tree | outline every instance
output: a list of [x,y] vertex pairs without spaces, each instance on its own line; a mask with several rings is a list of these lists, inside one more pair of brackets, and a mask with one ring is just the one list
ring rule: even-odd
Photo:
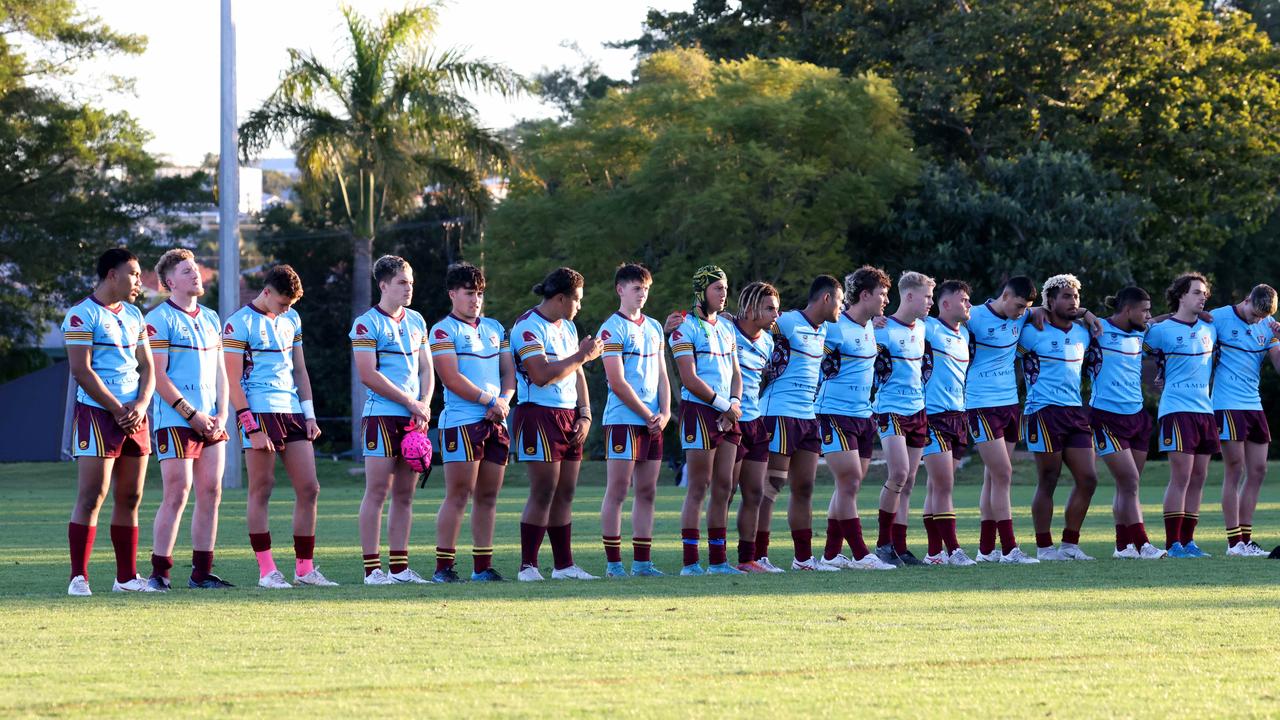
[[138,221],[199,200],[204,194],[201,178],[155,179],[155,160],[142,149],[148,136],[128,114],[108,112],[59,93],[59,84],[82,60],[102,54],[139,53],[145,45],[145,38],[116,32],[94,17],[81,14],[70,0],[8,0],[0,4],[0,364],[22,370],[31,367],[25,361],[11,366],[6,358],[33,344],[69,302],[88,292],[94,284],[93,261],[104,248],[126,242],[140,254],[154,238],[138,232]]
[[[1221,250],[1255,236],[1280,204],[1275,189],[1280,167],[1280,53],[1251,17],[1227,4],[1190,0],[1081,0],[1069,3],[1008,0],[821,0],[798,2],[697,0],[689,13],[650,13],[646,35],[631,44],[643,51],[697,44],[718,57],[792,57],[835,68],[851,78],[869,70],[892,80],[907,110],[912,133],[924,155],[950,173],[979,168],[986,157],[1013,159],[1047,141],[1060,151],[1084,153],[1099,171],[1115,174],[1123,191],[1143,201],[1146,211],[1140,233],[1125,245],[1138,280],[1155,286],[1187,266],[1227,270],[1239,259]],[[1280,252],[1273,238],[1264,252]],[[1247,3],[1252,12],[1269,3]],[[982,177],[965,186],[979,187]]]
[[[340,66],[329,66],[309,52],[290,49],[291,62],[275,92],[240,127],[241,150],[246,158],[261,152],[275,139],[292,141],[304,182],[312,188],[335,188],[353,249],[352,314],[363,313],[371,304],[371,269],[373,242],[381,226],[415,210],[426,187],[436,184],[477,219],[488,210],[489,197],[481,181],[508,166],[508,150],[493,133],[479,125],[474,107],[461,94],[468,89],[512,94],[522,87],[519,77],[501,65],[467,58],[458,51],[432,49],[437,15],[435,6],[417,6],[383,16],[377,24],[344,7],[347,36],[346,55]],[[359,445],[358,408],[362,391],[352,360],[350,367],[354,448]]]
[[526,127],[520,143],[523,171],[513,177],[511,193],[491,218],[484,252],[493,278],[486,301],[492,313],[510,318],[532,303],[527,289],[556,263],[572,264],[588,277],[584,307],[587,328],[613,309],[612,273],[619,260],[642,261],[656,273],[649,306],[656,313],[689,306],[689,278],[696,267],[711,262],[724,266],[736,288],[755,278],[778,283],[786,302],[799,302],[814,274],[849,272],[850,233],[858,224],[883,222],[893,199],[916,179],[918,172],[895,93],[888,83],[872,75],[848,80],[831,70],[788,60],[712,61],[695,49],[656,53],[639,66],[636,83],[581,106],[566,125],[546,121]]

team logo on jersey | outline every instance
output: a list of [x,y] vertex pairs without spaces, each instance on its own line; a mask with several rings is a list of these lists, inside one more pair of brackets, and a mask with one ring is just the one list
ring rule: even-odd
[[608,341],[612,334],[607,330],[601,332],[600,337],[602,341]]
[[499,346],[499,339],[497,333],[490,333],[489,338],[491,345],[495,347]]
[[82,327],[83,321],[76,315],[72,315],[69,320],[69,326],[74,328]]
[[672,332],[672,339],[674,340],[678,340],[682,338],[683,337],[682,333],[678,330]]
[[224,334],[229,335],[233,334],[234,330],[232,323],[226,323],[224,330]]
[[357,323],[355,330],[357,335],[363,336],[368,334],[368,330],[366,326],[361,323]]
[[537,336],[531,331],[526,330],[523,334],[522,337],[524,341],[529,342],[533,342],[537,340]]
[[156,328],[151,324],[147,324],[146,327],[147,337],[154,337],[158,332]]
[[448,334],[442,329],[436,329],[434,334],[435,338],[439,340],[443,340],[448,339]]

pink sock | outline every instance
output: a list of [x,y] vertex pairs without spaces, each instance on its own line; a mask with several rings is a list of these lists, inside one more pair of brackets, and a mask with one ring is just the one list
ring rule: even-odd
[[271,550],[258,551],[255,554],[260,570],[260,577],[264,577],[277,570]]
[[300,558],[296,560],[296,575],[299,577],[303,577],[310,573],[314,570],[313,558],[303,559]]

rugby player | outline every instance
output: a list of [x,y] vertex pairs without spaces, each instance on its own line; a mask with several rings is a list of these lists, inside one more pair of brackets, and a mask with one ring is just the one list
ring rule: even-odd
[[71,565],[69,596],[91,596],[87,570],[96,533],[98,515],[109,488],[114,490],[110,534],[117,564],[113,592],[152,592],[156,590],[137,573],[138,515],[150,446],[146,409],[154,387],[153,363],[142,314],[132,303],[141,291],[141,270],[136,256],[125,248],[111,248],[98,257],[96,269],[98,282],[92,294],[69,309],[61,326],[72,376],[77,384],[74,412],[73,455],[77,460],[78,489],[67,530]]
[[621,555],[621,513],[629,489],[634,485],[632,512],[632,574],[638,576],[663,576],[651,561],[655,498],[663,454],[663,432],[671,417],[669,380],[664,353],[664,335],[657,321],[643,313],[652,281],[650,271],[641,265],[626,262],[615,271],[615,289],[620,299],[619,309],[604,321],[597,335],[603,344],[602,360],[609,389],[603,420],[605,435],[607,485],[601,508],[602,539],[606,557],[606,577],[619,578],[628,576]]
[[226,426],[230,418],[229,389],[221,344],[221,321],[216,312],[197,303],[205,293],[200,269],[191,251],[178,248],[165,252],[155,266],[156,276],[171,296],[146,315],[146,328],[154,359],[156,390],[151,415],[155,425],[153,446],[161,469],[164,496],[156,512],[153,531],[152,572],[148,582],[155,590],[169,590],[174,548],[181,518],[194,484],[196,498],[191,527],[192,549],[192,571],[187,586],[197,589],[224,589],[233,585],[212,573],[225,454]]
[[[413,500],[419,474],[402,459],[399,445],[409,430],[427,431],[435,382],[427,340],[427,324],[421,315],[408,307],[413,298],[414,278],[413,268],[402,257],[387,255],[375,261],[372,274],[380,293],[378,304],[355,319],[350,334],[357,372],[368,393],[362,411],[362,433],[366,485],[358,516],[366,585],[421,584],[428,582],[409,566],[408,552]],[[389,494],[392,502],[386,516],[389,547],[388,573],[382,570],[380,552],[381,518]],[[452,562],[445,566],[446,575],[452,572]]]
[[[686,459],[686,493],[681,512],[683,558],[682,577],[712,574],[735,575],[745,573],[727,561],[727,517],[740,433],[742,380],[738,365],[732,322],[720,317],[728,296],[727,275],[718,266],[706,265],[695,271],[692,281],[693,307],[669,338],[681,382],[680,432]],[[704,570],[699,563],[699,530],[704,500],[708,533],[709,565]]]
[[1165,546],[1171,558],[1209,557],[1193,542],[1210,457],[1221,450],[1210,394],[1217,330],[1216,325],[1199,317],[1210,294],[1210,287],[1204,275],[1192,272],[1177,276],[1166,292],[1166,299],[1173,314],[1167,319],[1152,324],[1144,336],[1144,350],[1156,365],[1156,382],[1161,388],[1158,412],[1159,435],[1158,448],[1169,454],[1170,478],[1164,497]]
[[583,276],[569,267],[560,267],[550,273],[531,290],[543,300],[519,317],[512,329],[519,402],[514,412],[514,436],[518,461],[527,463],[530,486],[529,497],[521,518],[522,565],[517,577],[522,581],[544,580],[538,566],[538,554],[544,534],[550,538],[553,556],[552,579],[595,580],[594,576],[575,565],[572,550],[572,503],[576,489],[584,445],[592,420],[588,391],[582,366],[600,356],[604,344],[591,334],[580,341],[573,320],[581,308]]
[[773,338],[770,331],[779,316],[780,298],[778,291],[769,283],[753,282],[745,286],[739,296],[738,314],[733,320],[738,363],[742,381],[741,416],[739,423],[741,438],[737,452],[734,476],[740,495],[738,514],[738,569],[748,573],[782,573],[782,569],[772,564],[766,555],[758,555],[758,547],[767,551],[771,513],[762,513],[762,504],[767,500],[771,509],[777,490],[765,481],[768,468],[769,442],[768,431],[761,413],[759,399],[761,378],[773,351]]
[[236,413],[248,477],[247,520],[250,542],[259,567],[259,588],[286,589],[292,586],[278,569],[273,558],[269,520],[269,503],[275,482],[274,470],[277,456],[281,456],[296,495],[292,523],[295,557],[294,585],[303,586],[336,586],[314,566],[314,552],[319,488],[312,443],[320,434],[305,360],[300,317],[293,307],[303,295],[302,281],[290,265],[276,265],[266,272],[263,289],[251,302],[226,319],[223,330],[223,349],[227,376],[239,380],[230,384],[230,402]]
[[471,520],[473,568],[470,580],[487,582],[505,580],[492,565],[496,501],[504,480],[509,451],[509,438],[506,422],[516,389],[514,364],[505,328],[498,321],[482,316],[487,282],[481,269],[465,261],[448,267],[444,281],[453,310],[431,328],[430,345],[434,367],[444,388],[444,407],[439,421],[446,492],[437,516],[437,564],[446,559],[449,569],[441,579],[456,577],[452,561],[468,499],[472,502]]
[[[829,503],[827,538],[821,563],[839,568],[884,570],[896,568],[880,560],[865,544],[857,503],[857,494],[869,468],[876,430],[871,401],[877,352],[873,319],[883,316],[891,286],[890,277],[879,268],[864,266],[844,278],[844,309],[835,322],[827,324],[816,411],[821,435],[823,456],[835,479],[835,488]],[[852,557],[844,556],[839,552],[846,541]]]
[[[1029,450],[1034,454],[1037,468],[1037,489],[1031,505],[1039,560],[1093,560],[1079,548],[1080,531],[1097,484],[1092,428],[1083,406],[1081,384],[1084,359],[1090,340],[1089,332],[1074,320],[1079,313],[1081,285],[1075,275],[1061,274],[1046,279],[1042,292],[1048,320],[1043,329],[1025,326],[1018,340],[1018,349],[1027,389],[1021,432]],[[1075,481],[1065,509],[1061,548],[1055,546],[1052,539],[1053,496],[1065,462]]]

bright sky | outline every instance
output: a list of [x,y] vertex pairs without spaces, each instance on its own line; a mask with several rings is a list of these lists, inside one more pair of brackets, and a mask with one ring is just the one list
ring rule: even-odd
[[[179,164],[197,164],[207,152],[217,152],[219,141],[219,0],[82,0],[80,7],[101,17],[116,30],[147,35],[149,49],[140,57],[116,58],[84,67],[88,89],[105,86],[91,77],[112,74],[135,78],[135,95],[105,95],[98,100],[108,108],[129,110],[154,137],[147,149]],[[649,7],[665,10],[688,9],[692,0],[453,0],[443,8],[437,39],[441,46],[469,48],[469,56],[500,62],[527,76],[542,69],[579,64],[577,53],[560,45],[573,41],[611,77],[628,77],[635,61],[630,51],[605,49],[601,43],[636,37]],[[234,0],[238,45],[238,110],[241,120],[274,90],[291,48],[310,49],[322,58],[335,59],[341,47],[343,21],[337,0]],[[519,119],[552,115],[553,111],[530,97],[509,101],[494,97],[473,97],[485,125],[496,128],[509,126]],[[404,7],[409,0],[355,0],[352,4],[368,17]],[[282,144],[266,152],[264,157],[288,157],[292,153]]]

